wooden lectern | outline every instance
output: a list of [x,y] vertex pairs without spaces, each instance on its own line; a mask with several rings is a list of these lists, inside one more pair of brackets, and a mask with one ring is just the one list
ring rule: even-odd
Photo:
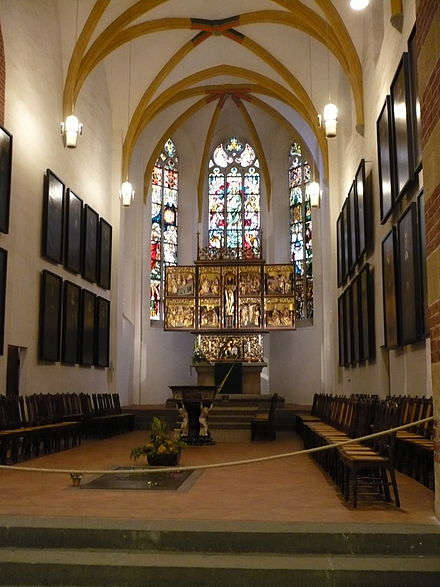
[[181,429],[181,439],[191,445],[209,445],[214,443],[209,432],[207,418],[209,410],[212,408],[214,398],[218,389],[217,386],[205,385],[180,385],[176,386],[169,386],[176,401],[176,406],[182,418]]

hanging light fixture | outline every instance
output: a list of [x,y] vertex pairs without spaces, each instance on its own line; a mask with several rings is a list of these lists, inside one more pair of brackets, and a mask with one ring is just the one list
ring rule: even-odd
[[[64,137],[64,141],[65,147],[70,148],[77,148],[78,135],[82,135],[83,129],[83,124],[79,122],[78,118],[74,113],[74,106],[72,103],[72,114],[68,115],[64,121],[60,123],[61,133]],[[78,20],[78,0],[77,0],[76,11],[75,38],[75,47],[77,42]]]
[[328,45],[329,28],[329,24],[327,20],[327,50],[328,72],[328,83],[329,101],[326,105],[323,110],[323,120],[326,138],[333,138],[336,136],[337,122],[338,108],[331,100],[330,73],[330,51]]
[[369,5],[369,0],[350,0],[350,7],[355,10],[361,10],[365,8]]
[[[310,200],[311,207],[319,207],[320,203],[320,187],[319,183],[315,179],[315,163],[313,155],[312,158],[312,181],[307,184],[306,188],[306,192]],[[313,102],[312,74],[311,44],[311,39],[310,34],[308,39],[309,45],[309,73],[310,93],[310,97],[312,104]]]
[[[121,202],[124,207],[129,207],[132,201],[134,200],[135,192],[131,184],[128,180],[128,175],[123,182],[119,191],[119,195]],[[127,133],[128,131],[130,116],[131,80],[131,42],[130,40],[129,49],[129,56],[128,79],[128,88],[127,111]]]

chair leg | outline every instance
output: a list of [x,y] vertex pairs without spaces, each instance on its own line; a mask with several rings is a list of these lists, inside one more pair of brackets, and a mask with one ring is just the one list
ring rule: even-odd
[[400,507],[400,501],[397,485],[394,468],[390,468],[389,473],[390,471],[390,476],[393,489],[394,496],[396,505],[398,507]]
[[357,489],[358,481],[357,476],[357,472],[354,468],[353,473],[352,492],[352,503],[354,508],[358,507],[357,506]]
[[391,502],[391,497],[389,489],[389,485],[387,473],[386,469],[381,469],[380,472],[383,488],[384,492],[384,496],[387,502]]

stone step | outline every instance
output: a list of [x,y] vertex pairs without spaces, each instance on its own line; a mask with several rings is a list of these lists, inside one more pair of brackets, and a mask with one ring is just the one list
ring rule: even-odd
[[397,556],[308,555],[238,554],[230,555],[214,553],[148,552],[137,551],[133,552],[63,549],[18,549],[0,548],[0,585],[113,585],[127,585],[134,586],[157,585],[173,587],[178,584],[204,587],[223,585],[243,586],[268,585],[272,587],[285,587],[300,582],[303,587],[326,585],[353,587],[384,585],[391,587],[438,586],[440,576],[440,561],[438,557]]

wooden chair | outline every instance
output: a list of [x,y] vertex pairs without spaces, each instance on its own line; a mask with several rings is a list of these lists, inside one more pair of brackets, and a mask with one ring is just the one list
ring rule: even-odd
[[255,440],[257,437],[261,437],[265,440],[270,440],[272,441],[276,439],[276,433],[274,425],[274,419],[277,401],[278,401],[278,394],[274,393],[272,396],[270,403],[269,411],[266,413],[257,414],[251,424],[251,441]]

